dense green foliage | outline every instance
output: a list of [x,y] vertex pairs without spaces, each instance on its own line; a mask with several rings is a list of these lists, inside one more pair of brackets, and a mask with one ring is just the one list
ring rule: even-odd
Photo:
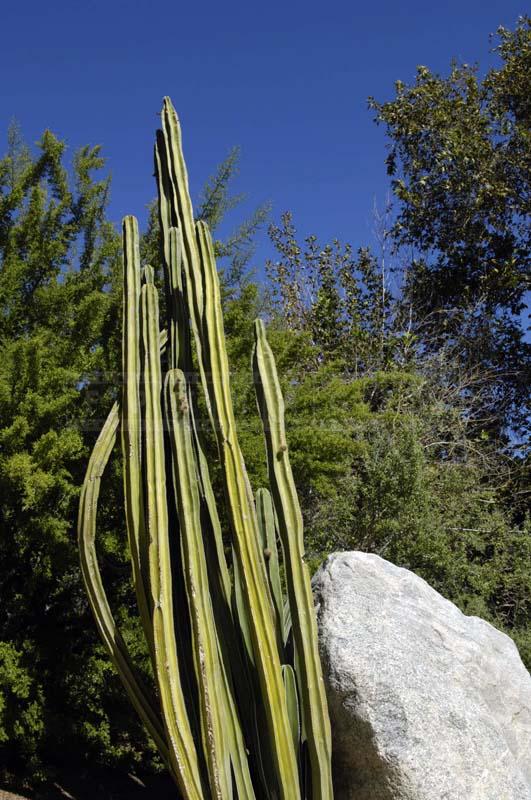
[[[39,772],[45,762],[53,765],[54,751],[70,758],[81,749],[111,760],[130,749],[130,733],[120,734],[125,718],[120,688],[94,634],[81,585],[74,533],[79,489],[88,447],[109,401],[105,373],[114,368],[116,311],[113,287],[115,274],[120,278],[119,239],[105,214],[109,183],[92,177],[104,164],[97,149],[83,148],[75,157],[71,182],[64,165],[64,145],[48,132],[43,135],[37,155],[30,154],[12,130],[7,155],[0,163],[1,188],[0,201],[1,326],[0,411],[0,490],[2,501],[0,524],[0,558],[2,580],[0,741],[3,768]],[[109,512],[103,549],[106,556],[123,549],[121,525]]]
[[[225,255],[225,321],[240,437],[253,485],[263,485],[266,467],[249,368],[252,320],[259,314],[270,317],[270,339],[283,381],[292,464],[304,511],[308,556],[314,566],[332,549],[367,549],[415,570],[466,611],[489,619],[515,637],[526,663],[531,665],[531,541],[528,515],[529,461],[524,452],[510,453],[516,430],[524,435],[528,411],[523,387],[527,357],[520,319],[529,246],[529,21],[522,22],[515,31],[500,31],[500,64],[481,80],[471,67],[454,65],[447,79],[420,68],[415,85],[398,84],[395,100],[374,106],[390,137],[389,169],[395,183],[396,223],[391,235],[403,254],[413,247],[414,257],[402,277],[403,296],[392,297],[381,265],[366,248],[357,252],[338,242],[322,247],[313,235],[300,245],[289,214],[270,230],[276,252],[263,287],[241,279],[252,233],[263,212],[242,226],[239,243],[217,243],[218,255]],[[120,356],[119,241],[105,214],[109,183],[93,175],[103,164],[98,150],[84,148],[75,158],[70,180],[65,167],[64,145],[47,131],[36,155],[28,152],[13,129],[6,158],[0,160],[0,598],[0,762],[4,771],[26,776],[50,774],[62,763],[156,767],[156,760],[93,628],[80,578],[74,530],[79,489],[90,448],[110,406]],[[105,582],[122,629],[141,666],[146,662],[129,587],[122,588],[126,558],[120,464],[117,459],[104,487],[100,520]],[[231,156],[206,188],[199,212],[214,225],[232,205],[228,188],[234,164]],[[154,213],[142,244],[142,257],[158,266],[157,219]]]

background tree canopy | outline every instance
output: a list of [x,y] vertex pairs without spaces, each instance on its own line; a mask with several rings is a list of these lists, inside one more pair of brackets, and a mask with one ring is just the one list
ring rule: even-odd
[[[314,234],[300,241],[290,212],[268,228],[275,253],[260,284],[246,275],[254,233],[268,215],[262,207],[216,247],[223,271],[227,335],[241,440],[254,489],[264,482],[260,427],[249,369],[253,318],[266,317],[285,393],[292,464],[304,511],[308,559],[316,566],[331,550],[363,548],[416,571],[468,613],[477,613],[512,634],[530,665],[531,544],[528,513],[529,457],[522,443],[529,420],[525,379],[530,356],[521,321],[528,272],[529,216],[531,29],[527,18],[513,31],[498,31],[499,65],[482,78],[470,66],[454,64],[446,79],[419,67],[415,85],[397,84],[393,101],[371,103],[389,138],[388,167],[395,193],[394,224],[385,236],[395,248],[400,293],[392,293],[386,268],[370,250],[335,241],[322,246]],[[75,530],[78,494],[90,448],[119,387],[121,291],[120,240],[106,213],[110,182],[97,176],[104,163],[97,148],[81,148],[68,174],[63,143],[46,131],[35,154],[26,147],[15,127],[0,165],[0,567],[2,571],[0,634],[0,760],[4,780],[35,781],[56,775],[67,760],[77,772],[94,765],[123,769],[158,769],[153,751],[129,707],[95,630],[80,579]],[[106,584],[124,635],[148,681],[147,662],[133,613],[134,599],[127,577],[120,462],[116,458],[103,490],[100,545]],[[214,228],[239,201],[229,190],[238,155],[232,151],[205,188],[196,212]],[[142,244],[142,257],[158,270],[157,219],[153,211]]]
[[474,66],[454,63],[447,78],[432,73],[426,66],[418,67],[415,85],[396,84],[396,98],[386,103],[369,100],[378,122],[385,125],[390,144],[387,166],[396,200],[396,219],[391,234],[396,245],[406,250],[409,262],[404,277],[404,302],[412,308],[416,330],[427,348],[438,350],[444,345],[459,353],[459,361],[482,374],[483,428],[496,434],[511,432],[522,440],[529,432],[529,342],[525,340],[520,316],[525,308],[525,294],[529,289],[530,216],[531,210],[531,103],[528,86],[531,66],[531,20],[525,17],[513,32],[500,27],[496,49],[502,63],[481,79]]

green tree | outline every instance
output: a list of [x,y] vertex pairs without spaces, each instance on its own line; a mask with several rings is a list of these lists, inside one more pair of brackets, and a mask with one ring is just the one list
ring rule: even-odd
[[397,336],[394,312],[396,305],[387,285],[387,277],[378,261],[367,248],[360,248],[355,255],[351,246],[335,240],[322,248],[315,234],[306,237],[303,245],[299,244],[291,213],[287,212],[282,215],[280,225],[270,224],[269,235],[279,258],[267,261],[266,268],[273,303],[280,311],[288,327],[295,331],[307,331],[315,348],[316,363],[332,360],[341,361],[346,372],[356,376],[375,369],[384,368],[393,362],[406,342]]
[[[239,223],[229,236],[221,240],[218,234],[214,243],[216,255],[226,290],[237,289],[245,279],[246,274],[255,251],[255,235],[266,222],[270,212],[270,204],[266,202],[258,206],[251,215]],[[233,194],[230,188],[239,170],[240,150],[236,146],[218,167],[215,174],[208,179],[201,193],[197,210],[195,215],[196,219],[205,221],[214,235],[219,232],[220,224],[226,220],[227,216],[233,209],[237,208],[247,199],[245,194]]]
[[496,52],[500,63],[481,78],[476,67],[454,63],[448,77],[441,77],[424,66],[418,67],[414,85],[397,82],[395,99],[382,103],[369,99],[377,121],[385,126],[390,143],[387,167],[396,200],[396,218],[392,233],[396,246],[413,255],[404,282],[404,302],[411,306],[422,345],[435,351],[444,346],[460,353],[460,362],[473,369],[479,367],[483,375],[484,430],[497,434],[508,429],[523,435],[528,424],[529,344],[525,342],[520,318],[528,286],[530,237],[531,113],[529,86],[531,76],[531,18],[522,18],[513,32],[500,27]]
[[[117,316],[115,280],[120,274],[119,239],[105,215],[110,181],[93,177],[104,165],[98,148],[83,147],[74,157],[71,181],[64,164],[65,145],[47,130],[42,136],[36,156],[24,146],[16,129],[11,129],[7,154],[0,162],[0,493],[2,500],[0,519],[0,562],[2,573],[2,618],[0,622],[3,704],[0,739],[3,769],[40,770],[45,755],[53,765],[55,751],[66,757],[77,749],[92,752],[126,751],[135,747],[109,732],[119,730],[120,694],[98,652],[80,579],[74,532],[78,494],[84,464],[96,424],[110,400],[104,376],[114,367],[113,340]],[[120,524],[103,542],[104,554],[119,550]],[[13,713],[13,703],[20,702],[22,713]]]

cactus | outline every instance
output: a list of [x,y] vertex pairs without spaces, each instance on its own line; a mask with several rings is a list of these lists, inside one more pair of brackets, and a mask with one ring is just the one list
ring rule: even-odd
[[[160,326],[158,294],[151,266],[140,267],[138,225],[132,216],[123,221],[124,281],[123,360],[124,383],[120,402],[115,403],[94,447],[81,493],[78,528],[82,573],[97,626],[126,690],[185,800],[255,800],[328,800],[332,799],[330,728],[317,645],[317,635],[308,570],[304,562],[302,523],[285,440],[283,403],[273,357],[262,322],[256,322],[253,361],[258,405],[263,422],[271,492],[260,488],[254,498],[238,441],[231,395],[218,277],[210,232],[204,222],[194,222],[178,118],[169,99],[165,97],[155,150],[167,318]],[[155,688],[146,688],[136,671],[109,607],[97,562],[96,548],[97,506],[101,478],[121,427],[126,525],[139,613],[153,669]],[[200,433],[203,407],[216,438],[224,483],[225,511],[231,530],[223,532]],[[200,387],[189,379],[198,372]],[[205,402],[197,403],[200,390]]]

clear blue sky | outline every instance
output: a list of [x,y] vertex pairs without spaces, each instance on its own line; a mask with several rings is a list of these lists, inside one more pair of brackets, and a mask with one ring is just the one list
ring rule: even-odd
[[[249,193],[248,209],[266,199],[272,202],[274,220],[286,209],[292,209],[300,234],[315,233],[323,240],[336,236],[357,246],[371,243],[373,203],[383,205],[388,187],[384,164],[385,140],[366,107],[368,94],[382,100],[392,97],[394,80],[412,81],[418,63],[446,73],[451,57],[489,67],[489,34],[501,24],[511,28],[526,9],[524,0],[447,0],[444,4],[413,0],[356,3],[340,0],[324,2],[209,2],[90,0],[83,2],[3,2],[0,55],[0,128],[4,137],[10,119],[16,116],[28,141],[34,142],[46,126],[68,142],[70,153],[83,143],[102,144],[113,179],[111,216],[117,223],[126,212],[145,220],[147,202],[156,194],[152,176],[152,143],[162,96],[171,95],[183,125],[185,151],[194,195],[234,144],[242,146],[241,170],[236,189]],[[260,240],[255,262],[260,266],[270,251],[265,235]]]

